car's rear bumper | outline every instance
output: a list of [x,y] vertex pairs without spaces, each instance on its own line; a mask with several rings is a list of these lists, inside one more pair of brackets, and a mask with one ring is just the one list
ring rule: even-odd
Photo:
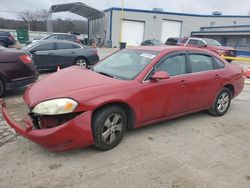
[[38,72],[37,74],[31,77],[18,80],[10,81],[12,82],[7,82],[5,86],[7,90],[9,89],[13,89],[15,88],[24,86],[32,83],[38,79],[39,75]]
[[85,112],[79,115],[73,119],[63,124],[53,128],[43,129],[34,129],[32,124],[32,120],[28,117],[24,118],[22,122],[18,123],[12,119],[9,113],[6,108],[6,103],[1,100],[2,112],[4,118],[11,128],[15,129],[15,131],[21,135],[42,146],[50,150],[57,151],[61,151],[73,149],[82,147],[86,147],[94,144],[94,141],[92,133],[91,124],[91,118],[92,112]]

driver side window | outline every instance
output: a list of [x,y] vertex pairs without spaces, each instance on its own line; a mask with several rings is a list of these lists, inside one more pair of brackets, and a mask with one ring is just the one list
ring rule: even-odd
[[145,80],[150,80],[151,76],[157,71],[163,71],[167,72],[170,76],[174,76],[181,75],[186,73],[186,55],[184,54],[181,54],[173,56],[167,58],[156,65],[156,66],[148,75]]
[[163,71],[167,72],[170,76],[174,76],[184,74],[186,73],[186,63],[185,56],[183,53],[182,55],[178,55],[170,57],[166,59],[161,63],[157,66],[155,70],[158,71]]

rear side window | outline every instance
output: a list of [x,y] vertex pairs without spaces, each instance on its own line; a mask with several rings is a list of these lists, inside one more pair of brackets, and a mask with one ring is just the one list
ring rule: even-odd
[[59,35],[58,34],[57,39],[62,40],[67,40],[71,37],[68,35]]
[[156,67],[156,71],[163,71],[167,72],[170,76],[174,76],[184,74],[186,73],[186,63],[185,56],[184,54],[182,55],[178,55],[170,57],[169,57],[165,60],[159,64],[160,65]]
[[73,45],[73,47],[74,49],[81,48],[79,45]]
[[196,72],[200,72],[212,70],[214,69],[212,57],[210,56],[199,54],[190,54],[189,57],[191,65],[191,69],[192,73]]
[[0,30],[0,35],[4,36],[8,36],[10,33],[9,32],[1,31]]
[[226,66],[225,65],[222,61],[217,58],[213,58],[215,59],[216,67],[217,65],[218,69],[222,69]]
[[39,51],[54,50],[54,43],[44,43],[46,44],[42,44],[34,48],[34,50]]
[[52,39],[57,39],[57,36],[55,35],[51,35],[47,37],[44,39],[54,40]]
[[57,50],[66,49],[72,49],[73,47],[73,45],[72,44],[64,43],[57,43]]

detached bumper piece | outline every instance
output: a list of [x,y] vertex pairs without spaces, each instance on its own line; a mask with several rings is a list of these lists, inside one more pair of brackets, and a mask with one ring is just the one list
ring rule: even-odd
[[6,103],[0,98],[0,102],[2,109],[2,113],[4,118],[11,128],[15,129],[15,131],[24,137],[50,150],[57,151],[63,151],[68,150],[85,147],[89,146],[94,144],[94,142],[91,125],[91,119],[92,113],[91,111],[82,113],[74,117],[70,120],[66,122],[62,122],[61,125],[44,127],[43,129],[36,129],[42,127],[36,127],[37,125],[34,126],[34,121],[29,116],[25,117],[21,123],[17,123],[16,121],[12,119],[6,107]]

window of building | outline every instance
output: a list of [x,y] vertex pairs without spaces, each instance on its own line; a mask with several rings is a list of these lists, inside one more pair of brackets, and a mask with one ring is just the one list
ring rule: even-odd
[[247,44],[247,38],[240,37],[242,38],[238,38],[238,46],[246,46]]

